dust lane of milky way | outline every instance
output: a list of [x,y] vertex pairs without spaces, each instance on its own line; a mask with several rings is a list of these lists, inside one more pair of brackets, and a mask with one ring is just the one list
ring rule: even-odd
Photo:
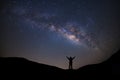
[[[56,17],[54,13],[54,15],[46,13],[42,13],[36,14],[34,12],[34,15],[31,15],[31,13],[29,13],[29,17],[27,13],[22,14],[18,14],[18,11],[17,13],[13,11],[14,12],[10,12],[13,13],[19,17],[21,17],[25,20],[33,25],[33,26],[30,27],[41,29],[47,29],[51,31],[56,32],[59,34],[64,35],[62,36],[69,40],[78,45],[82,44],[81,43],[85,44],[90,47],[98,49],[97,43],[97,39],[96,41],[95,39],[91,37],[91,35],[87,33],[82,29],[80,29],[84,26],[81,27],[80,28],[80,24],[76,22],[71,22],[67,21],[66,24],[65,22],[63,26],[60,26],[58,22],[57,25],[53,22],[51,23],[50,19],[53,17]],[[41,19],[41,21],[36,21],[36,17],[37,18]],[[87,23],[85,26],[89,26],[90,24],[88,25]],[[92,36],[94,35],[95,37],[95,34],[92,34]],[[25,11],[24,9],[23,11]],[[31,16],[33,17],[30,17]]]

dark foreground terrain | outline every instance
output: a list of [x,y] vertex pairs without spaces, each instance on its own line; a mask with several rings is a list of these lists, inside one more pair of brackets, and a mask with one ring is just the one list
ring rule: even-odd
[[[76,70],[67,70],[61,69],[56,67],[43,64],[41,64],[27,60],[27,59],[15,57],[5,58],[1,57],[0,60],[0,77],[7,78],[13,78],[18,79],[23,78],[24,80],[24,77],[29,78],[27,79],[34,78],[36,80],[36,79],[43,80],[52,80],[50,79],[62,80],[66,79],[66,80],[70,79],[71,80],[83,80],[87,78],[88,79],[96,79],[96,80],[101,78],[102,79],[106,78],[110,78],[114,80],[120,80],[120,50],[118,52],[111,56],[108,60],[98,64],[88,65],[83,67]],[[116,77],[119,78],[119,79],[115,79]]]

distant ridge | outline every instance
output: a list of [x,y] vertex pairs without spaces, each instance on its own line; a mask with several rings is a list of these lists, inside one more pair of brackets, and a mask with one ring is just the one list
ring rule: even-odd
[[[16,75],[16,73],[18,77],[24,77],[24,76],[29,78],[34,77],[40,79],[46,79],[48,80],[48,78],[51,79],[62,80],[64,79],[69,80],[67,79],[74,80],[87,79],[89,76],[89,79],[94,79],[95,77],[96,76],[101,78],[104,79],[104,77],[110,78],[115,77],[117,76],[120,80],[120,50],[114,54],[107,60],[103,62],[98,64],[88,65],[83,67],[76,70],[66,70],[56,67],[44,64],[37,63],[32,61],[30,61],[26,59],[17,57],[7,57],[9,58],[1,57],[0,60],[0,72],[1,74],[6,76],[7,75]],[[96,79],[98,79],[97,77]]]
[[89,75],[87,74],[92,75],[103,75],[103,76],[107,75],[111,76],[109,75],[114,75],[115,76],[120,75],[120,50],[118,51],[114,54],[107,60],[103,62],[98,64],[88,65],[78,69],[79,72],[83,74],[80,75]]
[[18,57],[0,57],[0,64],[2,68],[2,66],[5,67],[5,65],[7,69],[8,66],[13,68],[14,67],[26,67],[30,66],[30,68],[34,67],[32,68],[36,67],[37,69],[39,66],[39,69],[42,68],[42,70],[47,70],[43,68],[50,68],[54,70],[55,69],[62,70],[62,69],[57,67],[44,64],[41,64],[36,62],[30,61],[24,58]]

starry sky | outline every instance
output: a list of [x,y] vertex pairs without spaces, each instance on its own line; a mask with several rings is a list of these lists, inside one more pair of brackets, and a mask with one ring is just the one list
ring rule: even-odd
[[0,45],[1,43],[0,48],[1,51],[0,56],[3,57],[23,57],[36,62],[56,66],[64,69],[68,68],[68,61],[65,56],[76,56],[75,60],[74,61],[74,68],[78,68],[89,64],[93,64],[101,62],[107,59],[116,51],[120,48],[120,33],[119,29],[120,23],[120,12],[119,1],[115,0],[0,0]]

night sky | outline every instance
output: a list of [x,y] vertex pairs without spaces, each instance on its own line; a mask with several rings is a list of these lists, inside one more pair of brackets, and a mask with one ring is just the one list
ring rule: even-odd
[[0,0],[0,47],[1,51],[0,56],[3,57],[23,57],[28,59],[34,61],[45,64],[56,66],[64,69],[68,68],[68,61],[66,57],[67,56],[76,56],[75,60],[74,61],[74,68],[78,68],[85,65],[90,64],[98,63],[107,59],[108,58],[116,51],[120,48],[120,12],[119,1],[113,0]]

